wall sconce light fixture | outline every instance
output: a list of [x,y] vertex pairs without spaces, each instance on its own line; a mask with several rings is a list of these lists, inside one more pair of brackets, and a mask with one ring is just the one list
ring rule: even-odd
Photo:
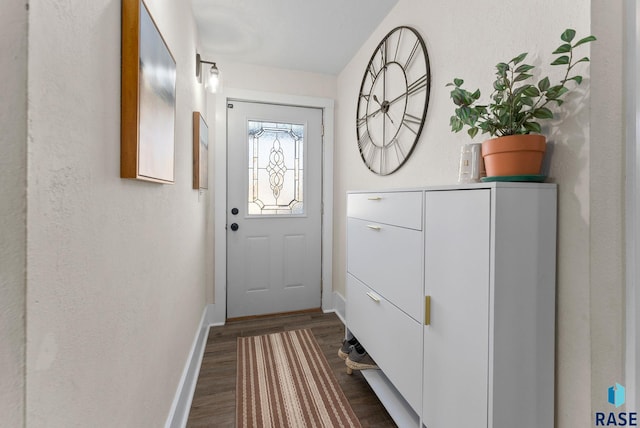
[[216,92],[219,84],[219,77],[220,73],[217,67],[215,62],[211,62],[202,60],[200,54],[196,52],[196,76],[200,84],[203,80],[202,64],[210,64],[211,66],[207,73],[206,72],[204,76],[205,82],[205,87],[209,92],[214,93]]

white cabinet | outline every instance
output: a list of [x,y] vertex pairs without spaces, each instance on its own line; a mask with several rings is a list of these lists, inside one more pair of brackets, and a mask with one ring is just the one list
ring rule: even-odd
[[[556,186],[552,184],[513,183],[484,183],[472,185],[436,187],[406,191],[348,193],[347,246],[347,326],[376,360],[382,372],[371,384],[392,415],[406,414],[399,426],[490,428],[536,428],[553,426],[554,404]],[[389,391],[393,397],[385,404]],[[368,380],[375,375],[364,373]]]
[[425,295],[430,296],[430,325],[424,327],[424,368],[423,423],[428,427],[486,427],[488,402],[487,390],[488,368],[489,321],[490,233],[490,189],[431,192],[426,193],[425,264]]
[[347,301],[346,310],[348,327],[364,346],[380,367],[384,367],[384,373],[417,415],[422,407],[422,384],[415,379],[422,374],[423,254],[424,248],[422,225],[423,191],[403,192],[352,193],[348,195],[347,246]]

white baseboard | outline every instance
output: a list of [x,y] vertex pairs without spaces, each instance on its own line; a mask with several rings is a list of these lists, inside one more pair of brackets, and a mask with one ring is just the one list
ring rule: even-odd
[[188,357],[168,416],[165,424],[165,428],[184,428],[187,422],[192,401],[200,369],[208,335],[209,327],[214,324],[215,317],[213,305],[207,305],[204,309],[199,326],[194,339],[191,350]]

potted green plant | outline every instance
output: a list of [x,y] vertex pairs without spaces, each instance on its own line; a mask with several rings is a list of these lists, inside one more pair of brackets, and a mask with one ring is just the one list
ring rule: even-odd
[[453,132],[458,132],[467,126],[469,137],[474,138],[479,132],[490,134],[493,138],[482,143],[482,154],[488,176],[518,176],[539,174],[546,146],[546,138],[540,134],[542,130],[539,121],[553,118],[553,113],[549,106],[562,104],[564,95],[570,90],[568,84],[580,85],[583,77],[574,73],[574,67],[580,63],[589,61],[589,57],[574,58],[574,49],[597,39],[593,36],[587,36],[573,43],[576,33],[574,29],[566,29],[561,36],[562,44],[552,53],[557,56],[551,65],[567,67],[563,78],[556,84],[552,85],[549,77],[541,77],[533,84],[535,66],[524,63],[527,53],[523,53],[506,62],[501,62],[496,65],[496,77],[489,103],[480,103],[481,93],[479,89],[473,92],[463,89],[463,79],[456,78],[445,86],[454,86],[450,94],[456,107],[455,113],[450,120],[450,125]]

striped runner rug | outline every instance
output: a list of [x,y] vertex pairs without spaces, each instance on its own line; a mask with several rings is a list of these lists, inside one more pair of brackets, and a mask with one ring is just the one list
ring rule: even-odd
[[252,337],[240,337],[237,344],[238,358],[236,393],[236,427],[248,427],[300,428],[307,427],[361,427],[359,422],[339,385],[311,331],[306,329]]

